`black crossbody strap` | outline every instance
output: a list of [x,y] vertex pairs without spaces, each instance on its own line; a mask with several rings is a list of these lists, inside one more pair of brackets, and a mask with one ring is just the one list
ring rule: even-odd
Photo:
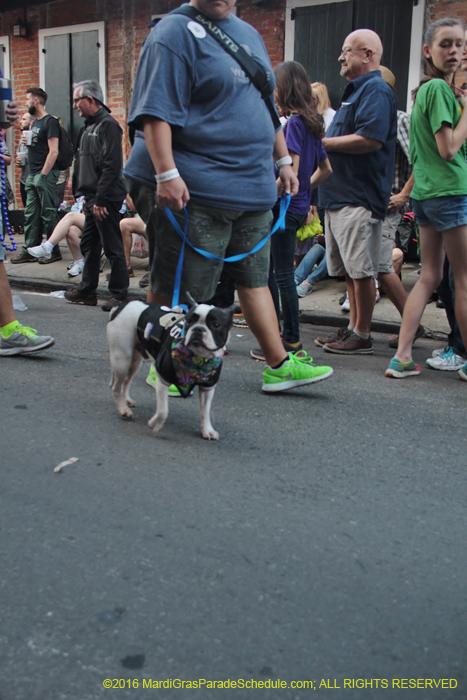
[[170,14],[182,14],[187,16],[198,22],[222,47],[228,53],[233,57],[242,68],[252,83],[259,91],[270,113],[276,131],[281,125],[271,95],[271,91],[266,72],[263,67],[240,46],[227,34],[218,27],[214,22],[198,11],[192,5],[184,5],[172,11]]

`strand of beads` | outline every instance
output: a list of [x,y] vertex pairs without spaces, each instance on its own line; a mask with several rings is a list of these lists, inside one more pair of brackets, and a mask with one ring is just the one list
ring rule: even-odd
[[14,251],[18,248],[14,238],[8,215],[8,206],[6,198],[6,174],[3,150],[3,136],[0,129],[0,175],[1,183],[0,187],[1,207],[0,215],[3,214],[3,221],[10,239],[12,245],[10,246],[6,245],[5,240],[5,235],[3,231],[3,227],[0,226],[0,242],[6,250]]

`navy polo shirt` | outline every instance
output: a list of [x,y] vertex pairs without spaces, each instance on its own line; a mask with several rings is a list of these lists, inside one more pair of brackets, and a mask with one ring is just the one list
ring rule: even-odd
[[344,92],[341,104],[326,134],[327,138],[355,134],[382,142],[382,147],[375,152],[358,155],[332,152],[328,154],[334,173],[319,187],[319,203],[322,208],[339,209],[346,206],[361,206],[371,211],[376,218],[384,219],[386,215],[393,181],[397,132],[397,100],[392,90],[381,77],[381,70],[376,70],[359,77],[349,83]]

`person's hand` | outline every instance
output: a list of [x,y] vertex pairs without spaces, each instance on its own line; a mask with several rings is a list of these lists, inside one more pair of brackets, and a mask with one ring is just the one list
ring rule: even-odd
[[10,101],[7,107],[7,108],[6,112],[7,118],[11,125],[17,120],[18,116],[18,106],[16,101]]
[[285,194],[290,194],[294,196],[298,193],[299,187],[299,182],[297,177],[295,174],[291,165],[285,165],[280,168],[279,173],[280,180],[282,181],[282,189],[279,193],[280,195]]
[[167,206],[171,209],[180,210],[186,205],[190,198],[190,194],[184,181],[181,177],[178,177],[163,183],[158,183],[157,188],[157,205],[161,207]]
[[306,224],[312,223],[318,215],[317,205],[311,205],[310,208],[308,216],[306,220]]
[[389,211],[394,210],[400,209],[405,205],[409,198],[401,193],[398,194],[391,195],[389,202],[388,209]]
[[323,247],[325,247],[325,234],[323,233],[315,235],[315,239],[317,242],[317,243]]
[[22,158],[18,156],[15,161],[17,166],[22,168],[25,163],[24,163]]
[[108,211],[107,211],[106,207],[100,207],[96,205],[93,205],[93,214],[99,221],[103,221],[108,215]]

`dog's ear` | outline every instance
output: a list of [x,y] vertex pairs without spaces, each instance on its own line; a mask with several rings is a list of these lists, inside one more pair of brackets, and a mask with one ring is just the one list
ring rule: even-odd
[[239,306],[236,304],[232,304],[232,305],[224,309],[223,310],[225,314],[229,317],[230,317],[230,320],[233,320],[233,315],[238,312]]
[[189,292],[186,292],[186,297],[188,301],[190,309],[198,305],[197,304],[197,303],[193,298]]

